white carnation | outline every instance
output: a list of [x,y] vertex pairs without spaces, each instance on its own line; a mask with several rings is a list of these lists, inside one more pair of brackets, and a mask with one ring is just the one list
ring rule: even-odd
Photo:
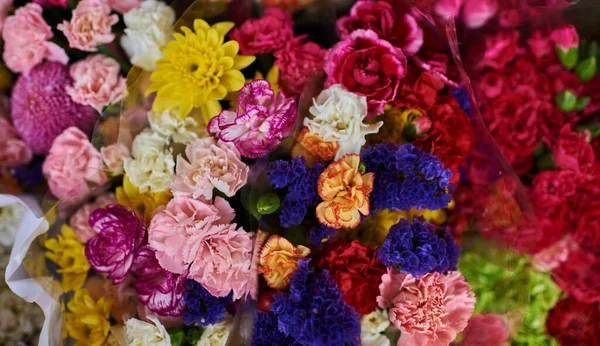
[[390,341],[387,336],[383,334],[390,325],[388,314],[386,310],[378,309],[368,315],[364,315],[361,319],[361,340],[363,346],[390,346]]
[[125,33],[121,39],[121,45],[129,57],[132,64],[148,71],[154,71],[156,68],[156,61],[162,58],[163,54],[160,49],[168,43],[171,37],[169,30],[174,23],[175,19],[175,12],[163,2],[154,0],[147,0],[142,3],[140,7],[132,10],[124,15],[124,21],[126,25]]
[[1,207],[0,208],[0,255],[3,251],[3,247],[9,251],[14,241],[22,220],[25,211],[25,207],[18,203]]
[[148,120],[153,131],[161,135],[170,139],[176,143],[188,144],[201,137],[199,136],[205,133],[205,126],[202,126],[202,122],[192,115],[188,115],[181,120],[177,112],[164,111],[163,113],[156,113],[151,110],[148,114]]
[[154,325],[150,323],[133,318],[126,321],[125,325],[126,329],[125,333],[127,338],[128,346],[171,346],[171,342],[170,337],[165,328],[155,316],[150,315],[146,317],[154,323]]
[[168,190],[174,178],[174,168],[175,164],[171,150],[165,146],[168,144],[167,139],[156,133],[147,130],[137,135],[132,144],[132,154],[133,158],[126,158],[124,161],[124,169],[132,184],[138,187],[142,193],[147,191],[158,192]]
[[309,111],[313,116],[312,118],[306,117],[303,124],[312,132],[317,134],[328,142],[339,142],[340,147],[336,155],[335,161],[347,154],[359,154],[362,146],[366,143],[365,136],[369,134],[377,133],[384,122],[378,122],[374,124],[364,124],[363,121],[367,115],[367,98],[347,91],[341,85],[336,84],[321,92],[316,99],[313,100],[314,105],[310,107]]
[[231,326],[231,321],[229,317],[223,321],[206,327],[205,327],[200,339],[195,346],[225,346],[228,339]]

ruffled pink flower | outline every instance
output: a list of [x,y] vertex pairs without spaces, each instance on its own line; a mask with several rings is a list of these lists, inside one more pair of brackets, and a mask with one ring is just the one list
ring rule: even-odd
[[147,245],[141,248],[137,253],[133,271],[137,278],[134,284],[134,288],[138,295],[139,301],[147,307],[151,311],[163,316],[181,316],[185,310],[185,303],[183,299],[185,276],[172,273],[162,268],[156,258],[155,252]]
[[269,53],[281,48],[289,41],[293,39],[293,21],[290,15],[286,12],[277,8],[266,8],[264,15],[260,18],[246,20],[240,27],[233,30],[230,35],[231,39],[237,41],[240,47],[240,52],[246,55],[252,55]]
[[577,48],[579,45],[579,37],[576,29],[573,25],[569,24],[565,24],[553,30],[551,34],[551,38],[557,47],[561,48],[565,52],[572,48]]
[[498,9],[498,5],[496,0],[465,0],[462,14],[463,20],[467,27],[475,29],[483,26],[497,13]]
[[1,116],[0,117],[0,168],[15,168],[19,166],[30,162],[33,154],[31,150],[23,140],[19,139],[15,130],[8,120]]
[[95,186],[103,185],[107,180],[106,174],[104,173],[101,155],[92,145],[85,134],[76,127],[70,127],[56,138],[42,166],[43,173],[48,182],[51,193],[58,198],[65,198],[69,197],[73,202],[81,199],[91,192],[91,190],[88,184]]
[[2,31],[2,37],[5,43],[3,56],[6,66],[14,72],[28,74],[31,69],[45,59],[66,64],[69,60],[64,50],[60,47],[52,42],[48,42],[53,36],[51,28],[44,20],[42,16],[42,7],[37,4],[31,3],[18,9],[13,16],[8,17],[5,22]]
[[43,7],[47,8],[50,7],[57,7],[59,6],[65,8],[67,7],[67,0],[34,0],[33,2],[42,6]]
[[562,239],[554,244],[536,253],[533,257],[533,265],[536,270],[543,271],[551,271],[557,268],[569,258],[570,254],[580,249],[576,241],[570,235],[569,234]]
[[89,216],[97,209],[106,207],[108,205],[117,203],[116,196],[112,193],[106,193],[106,194],[99,196],[94,202],[85,204],[74,213],[69,220],[69,224],[80,241],[85,244],[90,239],[98,233],[89,225]]
[[141,6],[142,0],[107,0],[109,5],[114,11],[119,13],[124,14],[128,12],[133,9],[137,8]]
[[287,98],[284,93],[280,91],[276,96],[269,83],[265,80],[255,80],[244,86],[239,92],[237,112],[225,110],[211,120],[208,125],[208,131],[224,142],[233,142],[242,156],[250,158],[258,158],[276,149],[280,144],[283,138],[289,136],[295,124],[297,116],[297,103],[295,97]]
[[194,199],[190,197],[176,197],[167,204],[165,209],[155,214],[152,219],[148,231],[148,240],[151,247],[156,250],[156,257],[162,267],[171,272],[179,274],[184,274],[187,270],[187,265],[183,257],[183,249],[185,245],[194,234],[203,232],[202,221],[210,217],[216,219],[212,222],[217,222],[226,224],[232,221],[235,215],[234,211],[224,199],[216,197],[213,204],[208,204],[202,201]]
[[460,344],[462,346],[502,346],[506,345],[510,337],[509,329],[506,320],[502,316],[494,314],[480,314],[470,319],[466,328],[463,333],[463,338]]
[[456,335],[465,328],[474,309],[475,297],[468,284],[459,272],[454,271],[447,274],[434,273],[426,274],[420,279],[416,279],[409,274],[403,274],[394,269],[388,269],[388,273],[383,275],[380,287],[380,295],[376,299],[381,308],[389,308],[389,319],[402,333],[397,345],[402,346],[422,345],[435,346],[445,346],[455,339]]
[[124,172],[124,158],[130,157],[130,151],[126,145],[119,143],[115,143],[110,145],[102,147],[100,151],[104,165],[109,173],[114,176],[122,175]]
[[124,281],[129,273],[136,258],[136,254],[139,250],[144,239],[145,233],[145,223],[138,218],[136,213],[118,204],[112,204],[103,209],[97,209],[89,216],[89,222],[92,229],[97,234],[86,243],[85,254],[92,268],[98,272],[108,274],[108,279],[112,280],[114,284],[118,284]]
[[279,83],[283,91],[288,95],[298,95],[303,91],[304,86],[311,76],[314,76],[322,72],[326,50],[315,43],[311,42],[301,42],[303,40],[295,39],[290,41],[282,48],[274,53],[276,59],[275,63],[280,69]]
[[9,11],[12,6],[13,2],[13,0],[0,0],[0,32],[1,34],[6,19]]
[[503,68],[515,58],[519,45],[518,47],[519,32],[515,30],[505,31],[497,33],[499,34],[485,36],[486,50],[481,62],[481,67],[489,67],[497,69]]
[[104,107],[110,104],[120,101],[126,94],[126,85],[125,78],[120,75],[120,66],[117,61],[109,57],[102,55],[95,55],[87,58],[74,64],[70,67],[70,74],[74,82],[73,85],[66,88],[67,92],[75,102],[85,105],[89,105],[101,113]]
[[191,142],[185,149],[187,160],[180,156],[178,157],[176,170],[177,174],[172,185],[172,191],[175,196],[192,196],[196,198],[202,197],[212,201],[213,189],[217,189],[229,197],[234,196],[237,191],[247,183],[249,167],[240,160],[240,154],[232,143],[215,140],[212,136]]
[[335,84],[340,84],[349,91],[367,97],[369,108],[369,116],[375,116],[381,114],[386,104],[394,99],[397,93],[400,82],[406,74],[406,58],[401,49],[395,47],[385,40],[378,38],[377,34],[370,30],[356,30],[346,39],[340,42],[327,52],[325,70],[328,76],[325,84],[326,88]]
[[91,52],[97,51],[98,44],[106,44],[110,43],[114,40],[115,36],[112,32],[111,26],[116,24],[119,20],[117,15],[110,15],[111,9],[109,5],[103,0],[82,0],[77,7],[72,13],[72,17],[70,21],[65,21],[57,26],[58,30],[62,30],[69,42],[69,47]]

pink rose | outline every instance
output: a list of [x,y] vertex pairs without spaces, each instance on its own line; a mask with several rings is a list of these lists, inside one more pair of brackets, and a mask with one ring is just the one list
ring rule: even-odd
[[119,13],[124,14],[128,12],[133,9],[137,8],[141,6],[142,0],[108,0],[109,5],[114,11]]
[[30,162],[32,158],[32,152],[25,142],[19,139],[13,127],[8,120],[0,116],[0,168],[13,168]]
[[382,113],[385,105],[395,98],[401,80],[406,74],[406,58],[401,49],[395,47],[385,40],[379,39],[376,33],[370,30],[356,30],[346,39],[340,42],[327,52],[326,57],[325,71],[327,74],[326,87],[336,84],[340,84],[349,91],[368,98],[369,110],[369,116],[375,116]]
[[246,20],[240,27],[233,30],[230,35],[231,38],[239,43],[241,53],[248,55],[252,55],[270,53],[283,47],[288,41],[292,40],[294,35],[293,28],[293,21],[290,15],[286,12],[277,8],[267,8],[262,18]]
[[97,209],[106,207],[108,205],[117,203],[116,196],[112,193],[108,193],[98,197],[94,202],[85,204],[74,213],[69,220],[69,224],[80,241],[85,244],[91,238],[96,235],[96,231],[92,229],[89,223],[89,215]]
[[78,103],[84,105],[89,105],[102,114],[103,107],[119,101],[126,95],[126,84],[125,79],[120,74],[120,67],[117,61],[109,57],[102,55],[94,55],[87,58],[74,64],[70,68],[70,74],[73,80],[73,86],[67,86],[66,90],[73,100]]
[[479,346],[483,345],[490,346],[504,346],[509,340],[510,336],[509,329],[505,320],[502,316],[494,314],[480,314],[470,319],[466,328],[463,333],[463,338],[460,344],[462,346]]
[[564,170],[569,170],[578,173],[584,173],[590,171],[596,160],[593,148],[585,139],[586,135],[573,132],[570,125],[565,125],[561,130],[557,141],[554,147],[554,160],[557,166],[558,167]]
[[303,42],[297,39],[290,41],[282,48],[274,53],[276,59],[275,64],[279,67],[280,71],[279,83],[283,91],[288,95],[298,95],[303,91],[304,86],[311,76],[317,75],[322,72],[326,50],[315,43],[311,42]]
[[498,10],[498,5],[496,0],[466,0],[463,9],[463,20],[467,27],[475,29],[483,26],[495,15]]
[[45,59],[64,64],[68,63],[68,57],[63,49],[52,42],[47,41],[53,37],[52,29],[47,25],[42,16],[42,7],[37,4],[30,3],[23,7],[17,9],[14,15],[7,18],[4,24],[2,32],[2,36],[5,43],[3,57],[7,67],[14,72],[28,74],[31,69]]
[[503,31],[493,35],[487,35],[485,38],[486,46],[486,50],[481,62],[481,67],[489,67],[499,69],[504,67],[513,60],[516,55],[519,45],[518,47],[519,32],[515,30]]
[[180,156],[178,157],[176,170],[177,174],[172,185],[172,191],[175,196],[193,196],[193,198],[204,198],[212,201],[213,189],[217,189],[230,198],[242,187],[247,183],[249,167],[240,160],[240,155],[233,143],[218,141],[212,137],[208,137],[191,142],[185,149],[187,160]]
[[85,51],[94,52],[99,44],[105,44],[110,43],[114,40],[115,36],[112,32],[111,26],[116,24],[119,20],[117,15],[110,15],[111,9],[109,5],[103,0],[82,0],[73,12],[70,22],[64,21],[56,27],[61,30],[68,39],[70,47]]
[[118,176],[124,174],[124,167],[123,160],[130,156],[130,152],[127,146],[120,143],[116,143],[101,148],[100,153],[101,151],[102,160],[108,172],[113,176]]
[[579,45],[579,37],[576,29],[573,25],[569,24],[565,24],[553,30],[551,34],[551,38],[555,45],[561,49],[565,52],[572,48],[577,48]]
[[43,7],[47,8],[48,7],[55,7],[60,6],[66,9],[67,5],[67,0],[34,0],[33,2],[42,6]]
[[47,178],[51,193],[58,198],[70,197],[74,200],[79,200],[85,197],[91,190],[87,183],[98,186],[104,184],[107,180],[106,174],[104,173],[101,155],[92,145],[85,134],[76,127],[69,127],[56,138],[53,143],[48,155],[43,164],[43,174]]
[[174,273],[181,274],[185,273],[187,269],[187,265],[183,258],[184,255],[183,250],[185,245],[193,235],[199,232],[204,232],[202,227],[206,224],[204,220],[209,218],[213,219],[213,223],[228,223],[232,221],[235,215],[234,211],[224,199],[216,197],[213,204],[208,204],[204,202],[187,197],[176,197],[167,204],[165,209],[155,214],[152,219],[148,231],[148,241],[151,247],[156,250],[156,257],[162,267]]
[[0,33],[1,33],[7,16],[9,11],[12,6],[13,2],[13,0],[0,0]]

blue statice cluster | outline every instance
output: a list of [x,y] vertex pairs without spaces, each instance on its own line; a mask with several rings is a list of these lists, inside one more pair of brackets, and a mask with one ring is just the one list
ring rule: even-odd
[[409,143],[401,145],[395,143],[387,142],[364,149],[361,154],[361,161],[365,164],[367,171],[375,173],[374,188],[369,197],[372,209],[376,211],[386,209],[407,211],[413,208],[434,210],[446,207],[451,200],[451,194],[454,190],[454,186],[449,181],[453,175],[450,169],[445,169],[440,159],[435,156],[425,152]]
[[452,236],[447,229],[436,231],[435,227],[421,218],[416,217],[412,223],[407,219],[401,219],[399,223],[392,226],[383,244],[377,251],[378,258],[383,262],[386,267],[393,267],[402,272],[418,277],[430,272],[444,272],[455,270],[461,248],[454,241]]
[[329,240],[334,238],[337,234],[338,230],[324,225],[319,225],[319,226],[310,230],[309,235],[310,242],[312,246],[320,246],[325,240]]
[[470,117],[472,114],[471,101],[469,92],[462,86],[457,88],[453,88],[451,91],[455,98],[459,104],[461,109]]
[[274,313],[270,312],[257,311],[254,323],[254,329],[251,346],[300,346],[291,336],[287,336],[278,329],[278,319]]
[[320,199],[317,190],[317,183],[320,175],[326,167],[326,163],[319,162],[314,164],[310,168],[306,166],[306,161],[304,157],[299,157],[289,161],[281,160],[275,161],[270,164],[268,170],[269,176],[269,181],[278,189],[286,189],[286,194],[282,200],[280,210],[280,222],[281,226],[286,228],[292,225],[299,225],[304,219],[309,208],[317,205]]
[[186,325],[193,325],[195,324],[203,326],[214,324],[222,320],[225,316],[226,308],[224,307],[232,302],[232,292],[226,297],[215,297],[208,292],[201,284],[193,280],[187,280],[186,283],[187,288],[184,294],[184,300],[187,306],[187,310],[183,316],[183,320]]
[[278,319],[278,329],[287,336],[291,336],[295,341],[303,345],[322,346],[360,346],[360,331],[359,316],[353,308],[341,299],[343,295],[326,270],[314,272],[309,268],[309,259],[304,259],[299,261],[299,267],[291,279],[289,293],[278,292],[274,296],[274,300],[271,306],[271,310]]

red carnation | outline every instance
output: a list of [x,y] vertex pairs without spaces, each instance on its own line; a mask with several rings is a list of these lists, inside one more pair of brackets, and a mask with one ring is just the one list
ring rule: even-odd
[[585,303],[592,303],[600,301],[600,257],[595,256],[594,253],[583,250],[579,250],[571,254],[568,259],[552,272],[556,282],[564,292],[578,300]]
[[543,171],[536,175],[532,183],[532,188],[529,195],[533,205],[538,209],[543,211],[547,214],[556,212],[557,207],[567,204],[567,198],[574,196],[576,192],[576,178],[573,172],[567,171]]
[[302,38],[297,38],[290,41],[281,49],[274,53],[276,59],[275,64],[280,70],[280,76],[279,81],[282,88],[286,95],[297,95],[302,92],[305,84],[311,76],[317,75],[321,71],[323,67],[326,50],[315,43],[311,42],[302,42]]
[[579,134],[570,130],[570,125],[565,125],[561,130],[557,141],[554,148],[554,159],[558,167],[565,170],[570,170],[579,173],[585,173],[589,172],[595,161],[595,154],[593,148],[585,139],[585,134]]
[[520,36],[518,31],[514,30],[503,31],[493,35],[489,35],[485,37],[486,49],[485,53],[481,61],[481,67],[487,66],[498,69],[504,67],[514,59],[519,48],[518,41]]
[[401,84],[395,99],[392,101],[392,105],[397,108],[409,108],[416,109],[424,113],[426,113],[436,102],[438,96],[438,92],[444,88],[444,83],[440,78],[429,72],[423,72],[416,76],[414,76],[414,70],[409,69],[409,74],[405,80]]
[[338,284],[341,291],[344,295],[343,299],[354,308],[359,314],[367,314],[373,311],[377,308],[376,298],[379,294],[379,285],[381,281],[381,276],[387,271],[382,262],[376,259],[376,251],[362,245],[357,240],[347,244],[344,240],[338,239],[329,244],[325,249],[319,264],[320,267],[329,270],[332,277]]
[[600,309],[597,303],[591,304],[583,303],[569,297],[558,302],[549,313],[546,322],[546,329],[549,334],[558,340],[562,346],[578,346],[582,345],[595,346],[600,345]]
[[252,55],[269,53],[282,48],[285,44],[293,39],[293,21],[290,15],[286,12],[277,8],[267,8],[264,15],[260,18],[247,20],[240,27],[233,30],[230,35],[232,39],[239,43],[240,52],[247,55]]

